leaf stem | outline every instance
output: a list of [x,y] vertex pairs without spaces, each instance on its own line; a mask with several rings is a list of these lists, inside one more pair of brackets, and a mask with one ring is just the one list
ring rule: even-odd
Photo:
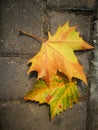
[[40,42],[40,43],[45,42],[45,39],[43,39],[39,37],[36,36],[36,35],[29,33],[25,31],[19,30],[20,35],[25,35],[31,37],[36,40]]

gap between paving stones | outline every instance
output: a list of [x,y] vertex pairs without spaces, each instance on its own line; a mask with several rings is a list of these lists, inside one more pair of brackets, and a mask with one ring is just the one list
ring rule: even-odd
[[[48,12],[51,10],[53,10],[57,12],[61,12],[61,13],[63,12],[72,13],[84,15],[88,15],[88,16],[92,15],[94,16],[92,17],[96,17],[94,15],[96,13],[96,7],[90,10],[91,9],[86,9],[86,10],[81,8],[81,9],[76,8],[72,9],[70,8],[66,9],[66,7],[64,10],[64,7],[59,7],[56,9],[52,9],[55,7],[50,8],[49,6],[45,5],[44,7],[44,11],[43,9],[45,15],[43,19],[43,32],[46,38],[47,38],[47,32],[49,29],[49,25]],[[31,57],[36,54],[32,54],[32,56],[29,54],[2,54],[1,57],[17,57],[15,58],[19,57],[21,58],[25,57],[26,59]],[[24,100],[20,98],[21,99],[15,100],[16,99],[12,100],[0,100],[0,104],[5,105],[6,103],[10,103],[17,104],[25,103],[25,102]],[[90,92],[89,93],[88,97],[89,95],[87,106],[88,106],[87,109],[87,130],[88,130],[88,123],[91,123],[88,121],[89,115],[88,111],[89,113],[89,108],[88,108],[89,106]],[[92,34],[93,36],[92,31],[90,35],[91,39],[90,39],[92,43],[93,38]],[[95,18],[94,18],[93,18],[92,22],[92,27],[93,25],[93,21],[94,23]],[[90,84],[92,84],[92,81],[90,81]]]

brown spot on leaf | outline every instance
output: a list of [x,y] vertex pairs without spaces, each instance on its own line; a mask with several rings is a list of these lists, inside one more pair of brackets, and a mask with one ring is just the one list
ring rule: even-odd
[[52,98],[51,94],[50,96],[49,94],[46,98],[46,101],[49,102]]
[[62,109],[62,105],[60,103],[59,108]]

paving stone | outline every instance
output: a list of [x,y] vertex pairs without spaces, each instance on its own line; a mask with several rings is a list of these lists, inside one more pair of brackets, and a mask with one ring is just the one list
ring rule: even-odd
[[52,0],[47,0],[47,4],[50,8],[57,9],[57,8],[62,9],[72,9],[85,10],[91,9],[96,5],[95,1],[96,2],[95,0],[54,0],[56,1]]
[[91,16],[85,16],[80,14],[68,13],[69,12],[61,13],[53,11],[49,12],[49,22],[50,30],[52,33],[53,35],[57,29],[59,24],[62,25],[66,23],[68,21],[70,21],[70,26],[73,26],[78,25],[78,27],[77,31],[79,31],[81,36],[85,39],[83,40],[89,41],[90,39],[90,26],[92,18]]
[[19,99],[23,99],[23,97],[30,89],[35,82],[35,78],[32,77],[30,80],[29,77],[27,74],[27,61],[29,58],[25,59],[27,58],[21,57],[1,57],[0,60],[0,99],[9,100]]
[[[50,0],[28,0],[30,1],[24,0],[0,0],[0,13],[1,17],[0,20],[0,56],[12,56],[10,57],[0,57],[0,130],[66,130],[97,130],[98,128],[98,84],[98,51],[98,23],[96,19],[95,24],[95,34],[94,38],[95,51],[93,51],[94,60],[93,61],[93,66],[90,66],[89,61],[90,51],[82,52],[77,52],[76,54],[78,57],[80,62],[84,67],[87,76],[88,75],[94,73],[91,83],[90,90],[90,98],[88,106],[87,105],[86,99],[78,104],[77,104],[71,109],[65,111],[60,114],[50,121],[49,114],[49,107],[46,105],[39,105],[36,103],[28,102],[24,102],[23,98],[26,92],[27,92],[31,89],[35,82],[35,77],[32,77],[29,81],[29,77],[27,74],[27,69],[28,69],[26,64],[29,58],[38,52],[41,46],[38,42],[31,38],[24,36],[19,36],[19,31],[20,29],[37,35],[38,36],[44,37],[43,31],[45,31],[43,26],[45,26],[43,22],[49,22],[49,28],[53,35],[54,34],[59,24],[63,25],[66,21],[70,20],[70,26],[78,25],[77,31],[80,31],[80,35],[88,42],[90,41],[91,33],[92,19],[92,15],[83,14],[83,9],[85,13],[86,12],[90,11],[96,6],[95,1],[97,0],[54,0],[56,1]],[[76,10],[80,10],[80,14],[76,11],[72,13],[64,11],[67,9]],[[83,96],[87,94],[86,89],[81,92]],[[43,21],[46,20],[45,13],[49,12],[47,19],[50,21]],[[45,1],[47,5],[47,9],[51,9],[46,11],[44,7],[45,5]],[[86,86],[82,83],[79,83],[79,86]],[[91,72],[90,68],[94,68],[93,72]],[[81,88],[78,89],[82,90]]]
[[21,0],[11,0],[5,1],[7,0],[2,0],[0,3],[0,9],[1,7],[0,16],[1,14],[0,21],[0,54],[5,55],[13,54],[11,55],[20,54],[30,54],[35,53],[39,50],[40,46],[40,44],[35,40],[26,36],[20,36],[19,34],[19,30],[23,30],[36,35],[40,37],[44,36],[43,35],[43,19],[42,21],[43,13],[43,2],[42,0],[38,1],[40,0]]
[[[98,30],[98,26],[97,28],[98,24],[98,20],[96,20],[95,23],[95,27],[96,27],[94,31],[97,33],[94,34],[94,38],[93,40],[95,48],[93,52],[94,59],[93,59],[92,63],[93,67],[92,69],[93,73],[91,83],[90,91],[90,95],[89,110],[89,120],[88,124],[89,128],[87,129],[92,130],[98,130],[98,32],[97,34]],[[97,10],[97,17],[98,15],[98,8]]]
[[[90,104],[89,108],[90,110],[89,117],[89,121],[88,124],[89,122],[88,126],[88,130],[98,130],[98,92],[97,94],[97,100],[93,99],[94,100],[90,100]],[[98,86],[97,85],[97,87],[98,87]]]
[[11,103],[11,102],[6,103],[2,103],[0,109],[0,122],[2,130],[59,130],[66,130],[64,129],[71,130],[86,130],[86,103],[84,102],[82,102],[78,104],[73,108],[61,113],[61,114],[54,118],[55,119],[49,120],[49,107],[45,106],[47,105],[42,105],[40,106],[36,104],[32,103],[21,103],[16,101],[16,102]]

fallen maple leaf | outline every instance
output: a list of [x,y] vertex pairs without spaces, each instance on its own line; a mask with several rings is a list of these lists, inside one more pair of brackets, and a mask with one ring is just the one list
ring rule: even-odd
[[47,83],[48,87],[51,81],[51,80],[55,74],[59,71],[65,74],[71,82],[71,79],[74,77],[79,79],[85,82],[86,85],[87,83],[86,77],[84,73],[83,68],[78,61],[73,51],[78,50],[92,49],[93,47],[84,41],[83,40],[79,35],[79,33],[75,31],[76,27],[69,27],[69,23],[67,22],[66,24],[61,27],[60,25],[57,31],[52,37],[50,33],[49,34],[49,39],[43,43],[41,49],[37,55],[30,60],[29,61],[28,63],[32,63],[32,64],[28,72],[29,73],[33,71],[37,71],[38,73],[38,79],[40,78],[44,80]]
[[78,102],[79,94],[76,81],[75,80],[71,82],[63,75],[59,73],[60,74],[55,75],[53,79],[50,84],[50,87],[47,87],[46,83],[42,80],[38,80],[36,84],[33,89],[33,90],[30,91],[24,98],[25,100],[29,100],[39,102],[40,104],[45,103],[49,104],[50,106],[50,111],[51,117],[53,117],[58,114],[64,110],[68,109],[66,108],[71,108],[74,104],[74,103]]
[[69,27],[69,23],[68,22],[64,25],[59,27],[56,33],[55,33],[52,37],[50,33],[48,33],[49,39],[43,43],[41,49],[38,54],[33,57],[28,63],[32,63],[30,68],[28,72],[29,73],[33,71],[37,71],[38,73],[38,80],[35,86],[34,87],[24,98],[26,100],[36,101],[40,103],[40,104],[45,103],[49,104],[50,105],[50,109],[51,117],[56,116],[54,115],[58,114],[64,110],[73,106],[74,102],[77,103],[80,95],[79,94],[77,84],[77,78],[85,82],[86,85],[87,83],[87,82],[85,74],[83,70],[83,66],[81,66],[76,57],[74,53],[75,50],[79,50],[92,49],[93,47],[87,43],[80,37],[78,32],[75,31],[76,27]]

